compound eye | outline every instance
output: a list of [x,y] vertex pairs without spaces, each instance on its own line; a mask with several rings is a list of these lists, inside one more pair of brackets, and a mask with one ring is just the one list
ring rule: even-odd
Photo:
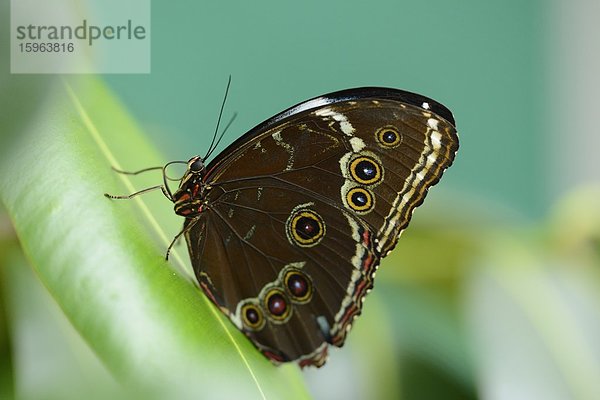
[[191,160],[193,160],[189,166],[190,171],[194,173],[197,173],[202,171],[206,168],[205,167],[204,163],[201,157],[197,157],[194,161],[194,159]]

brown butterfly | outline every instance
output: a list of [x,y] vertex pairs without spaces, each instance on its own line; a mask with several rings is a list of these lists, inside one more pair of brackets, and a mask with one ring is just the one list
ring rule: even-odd
[[296,105],[263,122],[238,139],[208,163],[205,157],[196,156],[190,159],[177,191],[172,194],[165,180],[158,186],[175,205],[175,212],[185,218],[181,235],[185,235],[193,268],[201,288],[266,357],[275,363],[294,361],[301,365],[323,366],[327,357],[328,345],[342,347],[353,321],[360,313],[364,297],[371,290],[376,270],[381,260],[394,248],[401,233],[407,226],[415,208],[423,202],[429,188],[439,181],[443,173],[452,163],[458,148],[458,139],[452,113],[440,103],[420,95],[390,88],[364,87],[327,94]]

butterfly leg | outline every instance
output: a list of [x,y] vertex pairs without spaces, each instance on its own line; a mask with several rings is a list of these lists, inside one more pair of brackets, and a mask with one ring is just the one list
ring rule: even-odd
[[162,165],[157,167],[152,167],[143,169],[136,171],[126,171],[118,169],[114,167],[110,167],[116,172],[125,175],[137,175],[144,172],[155,170],[161,170],[163,169]]
[[152,187],[146,188],[128,195],[112,195],[104,192],[104,196],[110,199],[130,199],[136,196],[152,191],[159,189],[161,189],[163,193],[167,198],[171,199],[170,195],[165,188],[164,185],[157,185]]
[[155,170],[162,170],[163,180],[163,184],[150,187],[128,195],[118,196],[105,193],[105,197],[112,199],[130,199],[138,195],[146,193],[160,188],[162,192],[170,201],[174,201],[173,196],[167,184],[167,180],[174,180],[166,175],[166,168],[170,165],[174,163],[183,163],[180,161],[174,161],[168,163],[164,166],[160,167],[152,167],[143,169],[136,171],[126,171],[122,170],[112,167],[115,172],[125,175],[136,175],[140,174],[144,172]]
[[185,226],[184,227],[173,239],[167,249],[165,257],[165,260],[168,260],[171,249],[180,238],[182,236],[192,228],[195,224],[197,220],[192,220],[192,222],[191,222]]

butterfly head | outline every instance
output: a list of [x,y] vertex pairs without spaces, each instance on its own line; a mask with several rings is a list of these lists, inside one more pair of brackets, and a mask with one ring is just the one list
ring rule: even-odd
[[204,161],[201,156],[193,156],[188,162],[188,169],[185,175],[189,174],[198,175],[202,175],[205,173],[206,169]]
[[206,172],[206,167],[203,158],[199,156],[194,156],[187,162],[187,169],[180,183],[179,189],[173,195],[174,203],[174,207],[176,214],[186,217],[192,217],[203,211],[204,199],[204,193],[205,185],[202,180]]

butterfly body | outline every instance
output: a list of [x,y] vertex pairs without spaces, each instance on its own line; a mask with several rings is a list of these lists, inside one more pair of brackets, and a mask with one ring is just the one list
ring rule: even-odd
[[302,365],[322,366],[326,361],[328,345],[342,346],[353,321],[360,313],[364,297],[371,288],[379,261],[394,248],[401,232],[408,224],[415,207],[422,203],[429,187],[438,182],[444,170],[450,166],[459,147],[452,114],[441,104],[419,95],[388,88],[359,88],[325,95],[299,104],[262,123],[237,140],[206,166],[201,156],[192,158],[173,198],[176,213],[185,217],[184,231],[194,271],[203,291],[260,350],[275,363],[295,361]]

